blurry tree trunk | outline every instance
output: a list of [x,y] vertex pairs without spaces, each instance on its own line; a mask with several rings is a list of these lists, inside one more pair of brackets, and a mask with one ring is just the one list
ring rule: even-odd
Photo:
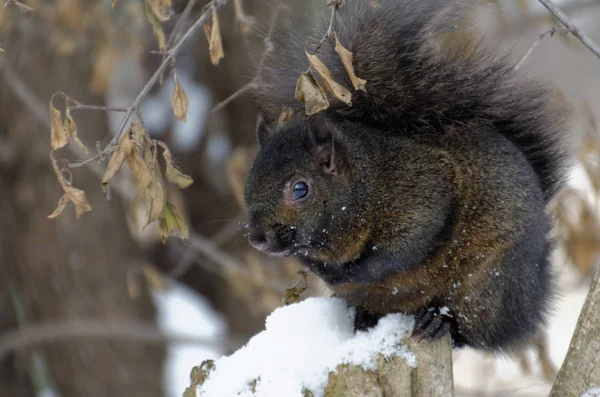
[[[155,312],[149,292],[144,286],[135,294],[128,294],[128,282],[133,274],[138,274],[143,260],[140,250],[130,236],[122,203],[117,199],[107,202],[100,188],[100,181],[87,169],[73,169],[73,185],[85,191],[93,210],[77,220],[70,205],[58,219],[51,220],[46,217],[52,213],[62,193],[49,159],[50,145],[49,126],[40,124],[25,105],[10,90],[5,81],[0,81],[0,140],[4,155],[0,158],[0,287],[3,292],[10,292],[10,312],[2,295],[0,315],[11,317],[1,323],[0,332],[19,323],[42,324],[46,321],[91,318],[113,323],[127,320],[154,324]],[[11,372],[0,374],[0,395],[5,396],[21,396],[4,392],[3,387],[16,381],[5,376],[22,377],[24,371],[33,369],[33,353],[41,353],[47,363],[49,376],[61,397],[116,396],[162,396],[162,364],[165,352],[164,347],[130,340],[77,338],[50,342],[39,348],[20,351],[0,363],[0,369],[10,368]],[[13,34],[10,41],[4,42],[5,60],[39,99],[46,104],[54,90],[62,90],[83,103],[102,105],[104,99],[88,94],[94,57],[90,55],[93,42],[80,46],[69,56],[58,57],[49,47],[43,22],[32,20],[39,32],[29,36]],[[99,112],[79,112],[74,115],[82,139],[93,153],[95,140],[107,140],[106,114]],[[60,164],[60,153],[54,155]],[[24,363],[18,369],[13,363]],[[5,77],[0,67],[0,78]]]
[[593,387],[600,387],[600,269],[598,269],[591,286],[586,301],[582,310],[566,357],[551,391],[550,397],[558,397],[579,396]]

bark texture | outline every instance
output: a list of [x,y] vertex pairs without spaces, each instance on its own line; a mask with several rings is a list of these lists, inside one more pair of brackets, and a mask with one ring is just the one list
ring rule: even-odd
[[550,397],[564,397],[579,396],[593,387],[600,387],[600,270],[597,270],[585,303],[580,315],[568,352],[551,391]]

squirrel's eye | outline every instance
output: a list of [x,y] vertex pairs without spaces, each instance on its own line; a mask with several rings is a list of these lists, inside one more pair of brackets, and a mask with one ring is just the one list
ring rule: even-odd
[[292,189],[292,199],[293,201],[302,199],[306,197],[308,195],[309,191],[309,187],[307,183],[302,181],[295,183]]

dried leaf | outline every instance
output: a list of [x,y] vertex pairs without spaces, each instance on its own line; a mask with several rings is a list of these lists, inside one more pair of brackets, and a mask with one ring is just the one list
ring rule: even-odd
[[337,34],[335,34],[335,50],[341,59],[347,73],[355,90],[361,90],[366,92],[365,83],[366,85],[367,81],[356,76],[352,62],[353,60],[353,53],[348,50],[342,46],[338,38]]
[[174,77],[175,83],[175,87],[172,96],[172,106],[175,116],[186,123],[187,118],[188,104],[188,99],[186,94],[175,74]]
[[172,236],[182,238],[188,238],[188,229],[181,215],[175,206],[169,202],[166,202],[164,213],[163,217],[160,220],[160,225],[159,229],[161,238],[164,243],[169,236]]
[[174,184],[180,188],[186,188],[193,183],[193,179],[187,175],[184,174],[175,167],[172,163],[172,157],[169,150],[166,145],[162,142],[158,142],[163,149],[163,156],[165,160],[166,166],[166,175],[169,181]]
[[209,50],[211,61],[214,65],[218,65],[220,59],[224,57],[224,54],[222,45],[222,41],[220,32],[218,16],[215,8],[213,8],[212,13],[212,26],[207,23],[203,25],[206,36],[209,43]]
[[159,19],[153,11],[150,6],[148,2],[146,2],[146,14],[148,20],[152,26],[154,34],[157,40],[158,46],[160,51],[166,51],[166,41],[165,36]]
[[307,115],[311,115],[328,108],[329,106],[329,102],[323,88],[318,83],[314,77],[311,70],[307,70],[301,74],[297,82],[295,90],[295,99],[302,101],[305,105],[305,111]]
[[55,150],[64,147],[68,142],[68,135],[66,131],[62,120],[62,116],[61,112],[56,109],[53,105],[51,100],[49,105],[50,111],[51,137],[51,147]]
[[65,194],[63,195],[59,201],[57,207],[52,214],[48,216],[48,219],[53,219],[59,216],[66,207],[69,201]]
[[350,91],[340,84],[335,81],[330,71],[316,55],[312,55],[305,51],[310,63],[311,67],[315,69],[328,90],[332,93],[332,95],[349,106],[352,104],[351,99],[351,95]]
[[79,189],[72,187],[70,183],[64,179],[64,177],[60,171],[51,151],[50,156],[53,168],[57,176],[59,182],[65,193],[61,198],[54,212],[47,217],[50,219],[55,219],[65,209],[68,202],[74,203],[77,219],[86,212],[91,211],[91,207],[87,201],[85,196],[85,192]]
[[152,151],[152,143],[148,136],[144,127],[138,122],[133,122],[131,128],[133,141],[137,147],[141,149],[142,151],[144,161],[150,166],[154,163],[154,154]]
[[151,148],[152,152],[152,160],[147,164],[152,180],[145,190],[145,194],[147,206],[147,216],[144,228],[154,221],[161,218],[163,216],[166,202],[166,196],[162,181],[162,175],[160,174],[160,170],[157,164],[157,154],[156,145]]
[[293,116],[293,109],[289,107],[284,107],[282,110],[278,119],[278,127],[280,128],[289,122]]
[[67,107],[64,127],[68,134],[78,146],[80,146],[86,155],[88,154],[88,150],[78,137],[76,125],[70,113],[70,109]]
[[112,0],[112,7],[114,8],[116,4],[117,0]]
[[172,13],[172,0],[146,0],[147,5],[149,6],[153,13],[159,21],[163,22],[167,20],[171,17]]
[[132,142],[133,148],[130,153],[126,158],[127,165],[135,177],[138,181],[140,187],[145,188],[149,187],[153,181],[153,176],[147,164],[140,153],[135,147]]
[[104,191],[106,185],[110,182],[111,179],[121,167],[125,159],[125,158],[129,156],[134,147],[133,143],[129,137],[130,133],[129,131],[125,131],[120,139],[117,148],[113,152],[111,156],[106,170],[101,183]]

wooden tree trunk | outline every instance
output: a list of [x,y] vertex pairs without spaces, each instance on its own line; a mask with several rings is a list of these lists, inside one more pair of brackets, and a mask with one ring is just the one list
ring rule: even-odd
[[586,391],[594,387],[600,387],[600,270],[597,270],[587,298],[579,318],[567,355],[559,372],[549,397],[561,397],[580,396]]
[[[49,160],[50,142],[49,119],[42,125],[33,114],[30,103],[26,104],[7,84],[5,71],[0,67],[0,167],[0,289],[11,294],[0,303],[1,315],[10,317],[0,331],[17,328],[17,324],[42,325],[46,322],[89,318],[114,324],[124,321],[136,321],[152,325],[155,320],[155,312],[149,292],[143,286],[135,296],[128,292],[128,280],[139,271],[144,259],[128,230],[124,205],[116,198],[107,203],[100,186],[100,180],[87,169],[73,170],[73,185],[85,191],[92,210],[77,221],[71,206],[56,220],[48,219],[63,193]],[[14,377],[47,375],[61,397],[112,396],[164,396],[162,390],[164,347],[129,340],[76,338],[49,342],[40,347],[17,352],[0,362],[0,396],[18,396],[2,389],[5,385],[17,383]],[[45,24],[43,9],[22,23],[30,27],[25,36],[18,30],[2,43],[6,53],[4,59],[21,81],[33,91],[34,97],[42,101],[44,111],[54,90],[62,90],[83,103],[102,105],[103,97],[89,95],[95,44],[89,35],[85,45],[79,45],[69,57],[56,55],[50,43],[52,27]],[[93,152],[95,140],[107,139],[106,115],[102,112],[80,113],[74,114],[81,138]],[[43,357],[48,365],[46,374],[34,371],[33,354]],[[14,22],[17,27],[22,22],[17,15]]]
[[453,397],[452,351],[450,335],[432,344],[424,343],[418,344],[410,343],[409,348],[417,354],[417,368],[411,368],[400,356],[387,361],[381,358],[379,359],[377,372],[366,371],[359,367],[340,366],[336,374],[331,373],[324,397]]

